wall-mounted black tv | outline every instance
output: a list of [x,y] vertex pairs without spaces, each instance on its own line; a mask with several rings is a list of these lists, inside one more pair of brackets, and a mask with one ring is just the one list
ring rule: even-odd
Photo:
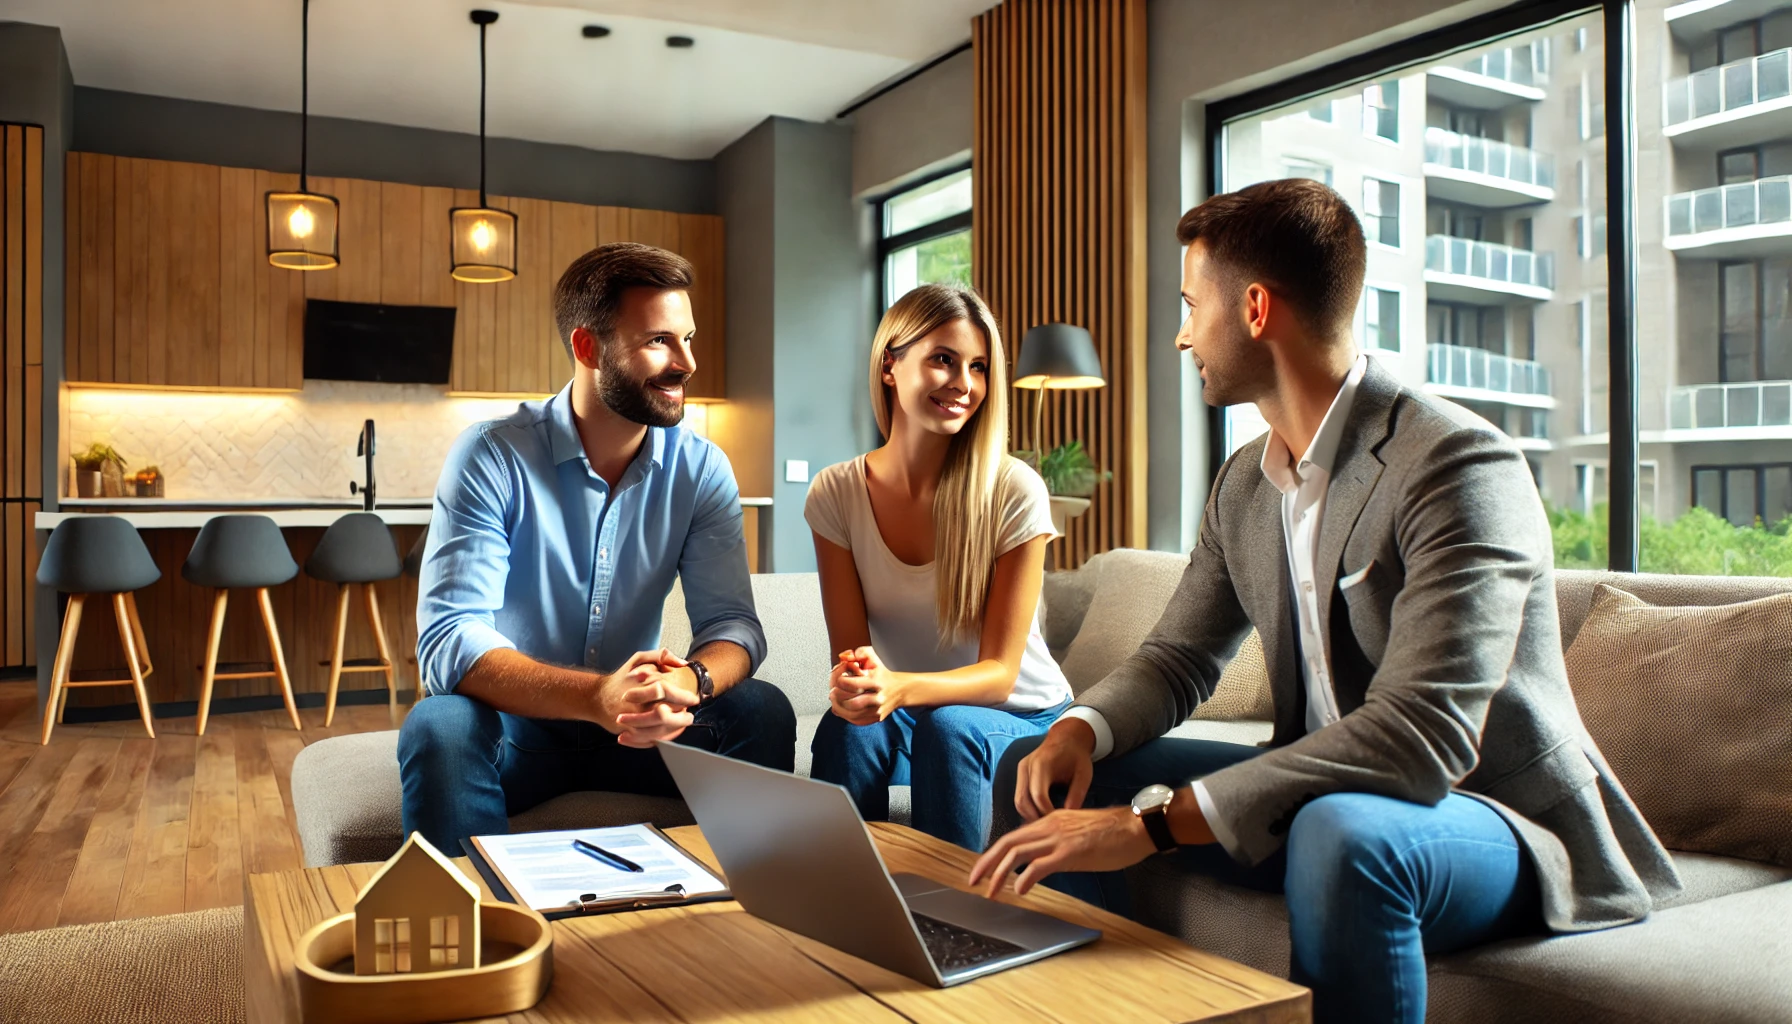
[[430,384],[449,383],[456,308],[450,307],[388,305],[308,299],[304,327],[304,378],[313,379]]

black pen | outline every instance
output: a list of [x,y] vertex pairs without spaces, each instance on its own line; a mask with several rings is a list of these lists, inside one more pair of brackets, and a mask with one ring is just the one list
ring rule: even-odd
[[645,870],[641,865],[581,839],[574,839],[573,844],[575,849],[620,870],[635,873],[641,873]]

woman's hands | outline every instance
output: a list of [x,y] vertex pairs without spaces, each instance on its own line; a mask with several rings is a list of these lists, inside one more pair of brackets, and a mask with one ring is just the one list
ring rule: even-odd
[[865,646],[841,652],[829,678],[829,702],[834,714],[853,725],[871,725],[882,721],[905,704],[905,674],[887,669],[872,646]]

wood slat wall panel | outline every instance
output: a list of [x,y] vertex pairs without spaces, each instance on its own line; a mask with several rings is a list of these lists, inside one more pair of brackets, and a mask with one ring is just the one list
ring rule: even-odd
[[421,305],[422,281],[420,271],[421,264],[423,192],[422,187],[392,183],[380,183],[381,216],[378,235],[381,248],[380,275],[380,303],[392,305]]
[[996,315],[1015,359],[1027,327],[1050,322],[1076,323],[1091,330],[1109,386],[1094,391],[1027,394],[1013,404],[1011,421],[1017,446],[1033,446],[1030,430],[1035,401],[1047,401],[1044,448],[1080,438],[1097,463],[1115,473],[1098,491],[1088,513],[1069,522],[1066,536],[1053,544],[1056,565],[1073,568],[1101,550],[1145,544],[1146,437],[1144,265],[1145,7],[1143,0],[1009,0],[973,20],[975,75],[973,278]]
[[[43,133],[41,127],[0,124],[0,499],[0,607],[0,654],[7,668],[35,664],[35,582],[38,549],[30,526],[41,503],[42,472],[43,238]],[[79,310],[80,295],[69,295],[69,308]],[[80,172],[72,167],[65,172],[72,178]]]

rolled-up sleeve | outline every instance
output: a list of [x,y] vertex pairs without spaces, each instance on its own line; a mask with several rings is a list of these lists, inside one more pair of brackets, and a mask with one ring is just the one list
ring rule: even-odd
[[419,640],[418,659],[424,684],[433,695],[453,692],[463,677],[484,654],[498,648],[515,649],[516,645],[495,628],[495,615],[503,605],[509,569],[511,508],[514,492],[504,460],[483,423],[470,428],[457,439],[446,460],[435,493],[431,526],[419,578],[418,625]]
[[701,480],[690,529],[680,555],[679,570],[692,630],[694,651],[716,641],[729,641],[748,652],[754,672],[763,663],[767,648],[764,632],[756,613],[748,567],[739,492],[731,466],[719,450],[714,450]]

